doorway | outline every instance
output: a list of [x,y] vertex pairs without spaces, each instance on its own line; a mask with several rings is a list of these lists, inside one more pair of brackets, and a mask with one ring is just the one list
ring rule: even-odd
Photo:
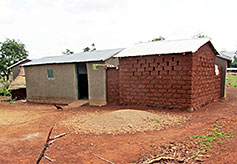
[[76,65],[77,78],[78,84],[78,99],[88,99],[88,81],[87,72],[86,63],[79,63],[77,64]]

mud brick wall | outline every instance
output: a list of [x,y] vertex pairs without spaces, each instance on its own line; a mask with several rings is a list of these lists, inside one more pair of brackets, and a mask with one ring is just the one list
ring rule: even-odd
[[166,108],[173,109],[173,108],[184,109],[191,107],[191,103],[192,73],[192,54],[182,55],[184,54],[172,54],[168,55],[155,55],[138,57],[134,57],[120,58],[119,63],[119,101],[120,105],[134,105],[152,107]]
[[217,76],[215,73],[215,55],[211,45],[207,43],[194,53],[171,54],[167,55],[153,55],[137,57],[128,57],[119,59],[119,71],[111,69],[107,70],[107,89],[108,103],[110,104],[131,105],[153,107],[173,109],[183,109],[198,108],[213,101],[221,96],[221,70],[219,70],[220,74]]
[[115,68],[109,68],[105,71],[107,71],[106,77],[107,89],[107,102],[108,104],[117,105],[119,104],[119,71]]
[[209,103],[221,97],[221,70],[219,70],[220,74],[217,76],[215,73],[215,55],[213,51],[212,50],[212,46],[208,43],[201,47],[197,52],[193,54],[192,63],[193,67],[192,68],[192,103],[193,107],[200,107]]

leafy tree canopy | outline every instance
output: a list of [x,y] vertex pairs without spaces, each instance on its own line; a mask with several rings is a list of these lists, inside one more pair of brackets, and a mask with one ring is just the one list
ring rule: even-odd
[[157,38],[152,39],[152,42],[165,40],[165,38],[161,36],[160,36]]
[[83,52],[94,51],[96,50],[95,45],[93,42],[90,47],[87,47],[83,49]]
[[9,79],[10,70],[9,70],[6,68],[22,60],[27,58],[28,54],[28,51],[25,50],[25,45],[18,40],[17,41],[13,39],[6,39],[4,42],[0,43],[0,77]]
[[234,59],[231,64],[230,67],[235,68],[237,68],[237,56],[235,54]]
[[74,52],[68,49],[67,49],[61,53],[65,55],[70,55],[74,53]]

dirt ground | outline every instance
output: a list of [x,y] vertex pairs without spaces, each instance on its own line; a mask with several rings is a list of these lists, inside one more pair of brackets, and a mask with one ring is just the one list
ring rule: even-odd
[[[100,120],[101,114],[105,114],[105,120],[109,119],[116,111],[129,108],[125,107],[112,106],[100,107],[93,107],[85,106],[78,108],[67,108],[63,111],[58,111],[51,105],[47,105],[19,102],[10,104],[5,102],[0,102],[0,163],[23,164],[35,163],[43,146],[50,128],[54,126],[52,136],[67,132],[68,135],[55,141],[55,142],[48,150],[46,154],[56,162],[53,163],[63,163],[68,164],[72,163],[91,164],[105,164],[108,163],[96,157],[95,154],[117,164],[133,163],[137,163],[142,160],[146,160],[150,155],[159,155],[157,150],[163,145],[167,144],[180,145],[184,143],[190,143],[190,137],[201,135],[205,135],[217,125],[221,125],[221,129],[232,137],[223,138],[220,143],[215,143],[215,148],[211,147],[207,149],[207,155],[204,161],[199,163],[215,164],[218,163],[233,164],[237,163],[237,88],[229,87],[227,90],[227,98],[212,103],[198,110],[191,113],[175,110],[147,109],[138,108],[138,110],[159,116],[155,119],[152,117],[145,122],[143,127],[138,120],[127,126],[131,129],[137,127],[134,125],[139,125],[139,128],[144,128],[146,123],[150,125],[162,125],[162,121],[156,119],[164,118],[165,115],[171,117],[172,123],[168,124],[162,128],[140,130],[130,133],[128,129],[121,133],[114,133],[108,134],[105,129],[102,133],[96,134],[96,129],[85,133],[84,129],[100,125],[106,128],[106,124],[101,124]],[[91,124],[88,127],[78,128],[87,122]],[[107,121],[108,128],[112,126],[113,122]],[[41,163],[49,163],[46,159],[42,159]],[[120,124],[125,121],[119,122],[116,123]],[[91,118],[86,121],[85,118]],[[127,117],[122,118],[127,120]]]

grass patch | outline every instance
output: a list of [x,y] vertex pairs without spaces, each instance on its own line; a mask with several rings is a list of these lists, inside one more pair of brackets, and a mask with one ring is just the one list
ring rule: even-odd
[[216,146],[212,146],[212,144],[216,143],[218,144],[222,144],[226,142],[222,141],[227,138],[232,138],[234,137],[232,133],[231,135],[231,132],[225,133],[222,129],[224,125],[223,123],[219,125],[215,124],[212,126],[216,129],[210,130],[212,131],[205,135],[203,135],[201,134],[193,136],[192,139],[193,140],[195,140],[194,144],[198,145],[200,150],[206,150],[212,147],[214,148],[218,148]]
[[227,74],[226,80],[226,84],[234,87],[237,87],[237,75],[235,75]]
[[17,99],[14,99],[9,98],[2,100],[5,102],[13,103],[17,101]]

